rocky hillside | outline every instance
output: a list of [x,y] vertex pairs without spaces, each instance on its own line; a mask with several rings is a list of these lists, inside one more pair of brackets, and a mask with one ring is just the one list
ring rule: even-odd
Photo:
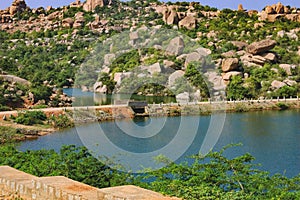
[[4,111],[13,109],[18,108],[31,108],[46,107],[71,106],[72,98],[68,97],[60,91],[46,84],[40,85],[34,85],[26,80],[13,75],[9,75],[1,71],[0,76],[0,111]]
[[[100,0],[88,0],[84,2],[77,1],[61,8],[29,8],[24,0],[15,0],[10,8],[0,11],[0,68],[7,72],[28,80],[36,85],[48,85],[55,88],[70,87],[75,86],[104,93],[119,92],[123,93],[132,92],[148,95],[179,95],[190,99],[201,99],[220,95],[221,91],[225,91],[228,99],[236,99],[266,97],[270,98],[295,96],[299,94],[300,71],[299,67],[300,59],[300,10],[280,3],[273,5],[267,5],[262,11],[246,10],[240,4],[236,10],[225,9],[221,10],[193,2],[162,3],[154,0],[125,2]],[[111,46],[110,50],[100,57],[101,62],[93,61],[93,65],[85,66],[85,75],[81,75],[82,65],[86,60],[96,49],[95,44],[107,43],[112,37],[125,33],[123,41],[132,49],[125,52],[116,50]],[[152,44],[153,48],[139,49],[136,41],[141,41],[143,32],[150,32],[154,30],[168,30],[177,31],[184,36],[171,36],[155,46],[149,40],[142,44]],[[188,42],[192,42],[202,47],[188,50]],[[141,85],[137,88],[133,88],[129,85]],[[168,48],[173,50],[166,54]]]

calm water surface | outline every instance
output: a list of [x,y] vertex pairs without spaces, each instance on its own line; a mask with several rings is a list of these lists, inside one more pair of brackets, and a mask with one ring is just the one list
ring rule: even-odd
[[[36,140],[22,142],[19,147],[20,150],[54,149],[58,151],[62,145],[75,144],[79,146],[95,143],[94,145],[109,149],[112,155],[117,154],[117,150],[109,145],[117,146],[127,151],[136,153],[142,155],[148,152],[162,149],[165,146],[174,146],[165,153],[171,155],[181,151],[186,152],[176,160],[183,161],[186,156],[198,153],[208,129],[208,125],[211,119],[211,116],[184,116],[186,117],[154,118],[137,119],[134,121],[128,120],[118,121],[117,123],[111,122],[106,122],[90,124],[79,127],[61,131],[53,134],[41,137]],[[231,148],[226,151],[227,157],[234,157],[247,152],[251,153],[256,159],[255,163],[262,163],[260,169],[269,171],[271,174],[280,173],[290,177],[300,174],[300,110],[293,110],[291,111],[269,111],[242,113],[231,113],[226,115],[225,123],[220,136],[213,150],[219,150],[224,146],[231,143],[242,143],[244,146]],[[98,133],[100,128],[105,134]],[[193,131],[196,124],[199,129]],[[128,162],[135,162],[133,159]],[[124,133],[124,129],[128,134]]]

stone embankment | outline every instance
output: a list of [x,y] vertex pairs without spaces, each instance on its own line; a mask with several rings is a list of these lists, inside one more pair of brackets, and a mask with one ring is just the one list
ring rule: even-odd
[[[270,110],[277,110],[281,109],[278,105],[279,103],[284,104],[289,108],[300,108],[300,97],[295,97],[297,98],[279,99],[280,98],[274,99],[242,100],[236,101],[231,100],[229,101],[215,101],[197,102],[175,103],[170,103],[166,104],[162,103],[158,104],[148,104],[145,108],[145,113],[151,116],[164,115],[168,115],[172,116],[184,114],[207,114],[218,111],[232,112],[241,111]],[[69,107],[59,108],[32,109],[32,111],[35,110],[43,111],[48,117],[68,114],[73,117],[75,122],[83,123],[93,121],[100,121],[120,119],[127,118],[133,118],[136,114],[131,107],[126,104],[122,105],[114,105],[92,106]],[[13,116],[17,116],[20,111],[8,111],[0,112],[0,122]],[[186,112],[186,109],[191,108],[189,107],[198,108],[191,111],[193,112]],[[244,110],[239,110],[242,108]]]
[[[217,113],[240,112],[268,110],[299,109],[300,109],[300,100],[298,96],[297,98],[281,99],[266,99],[252,100],[230,101],[217,101],[197,102],[158,104],[149,104],[145,106],[144,113],[135,113],[133,109],[126,104],[122,105],[89,106],[81,107],[52,108],[38,109],[38,110],[42,111],[48,116],[68,115],[76,125],[87,123],[121,119],[138,117],[149,116],[157,117],[162,116],[206,115]],[[7,126],[15,128],[22,131],[22,137],[16,138],[18,141],[37,138],[37,137],[49,134],[57,130],[54,128],[49,128],[47,129],[36,126],[26,126],[10,122],[5,120],[10,118],[12,116],[17,116],[19,111],[8,111],[4,112],[0,112],[0,126]]]
[[150,116],[164,116],[193,115],[204,115],[221,112],[246,112],[250,111],[271,110],[294,109],[300,109],[300,99],[298,96],[297,98],[281,99],[268,99],[250,100],[228,101],[218,101],[196,102],[180,103],[159,104],[155,104],[149,105],[147,111]]
[[34,200],[44,200],[48,199],[55,200],[123,200],[127,199],[134,200],[178,200],[178,198],[165,197],[161,194],[148,190],[131,185],[99,189],[73,180],[62,176],[48,177],[37,177],[23,172],[7,166],[0,166],[0,199],[4,199],[6,200],[13,199]]

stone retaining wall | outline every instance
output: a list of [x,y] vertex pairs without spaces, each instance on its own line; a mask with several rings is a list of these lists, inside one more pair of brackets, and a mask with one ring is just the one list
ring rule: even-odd
[[131,185],[100,189],[75,181],[62,176],[50,177],[38,177],[28,174],[7,166],[0,166],[0,199],[10,200],[11,199],[21,198],[24,200],[155,200],[180,200],[177,198],[166,197],[161,194]]

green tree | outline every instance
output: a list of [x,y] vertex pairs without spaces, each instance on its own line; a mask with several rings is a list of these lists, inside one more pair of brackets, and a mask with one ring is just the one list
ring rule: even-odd
[[40,100],[45,100],[46,102],[50,100],[50,97],[52,93],[52,89],[46,86],[42,85],[38,85],[36,86],[32,86],[30,90],[33,94],[34,96],[34,101],[35,103],[39,101]]
[[238,99],[242,99],[246,97],[248,97],[248,91],[243,85],[243,79],[239,76],[235,76],[233,77],[232,77],[229,84],[226,89],[227,97],[227,99],[238,100]]
[[210,94],[209,93],[209,86],[206,84],[210,84],[203,78],[202,71],[202,64],[198,62],[196,63],[197,62],[193,63],[189,63],[185,72],[185,76],[192,86],[194,86],[199,89],[200,89],[201,93],[201,96],[205,98],[209,98]]

